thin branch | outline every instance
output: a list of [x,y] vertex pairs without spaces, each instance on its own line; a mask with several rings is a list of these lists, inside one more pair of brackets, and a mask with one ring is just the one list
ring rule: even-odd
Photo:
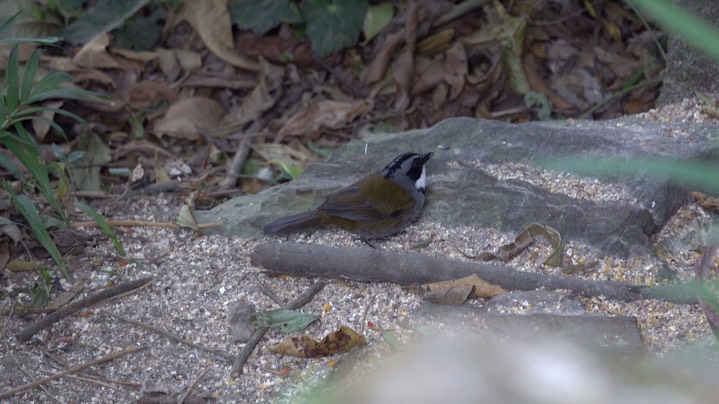
[[63,307],[54,312],[49,314],[38,321],[25,328],[16,334],[16,338],[20,341],[24,341],[28,339],[37,332],[49,327],[56,322],[69,315],[86,307],[96,304],[105,300],[141,287],[155,279],[152,277],[147,277],[137,280],[126,282],[105,290],[99,292],[86,298]]
[[362,282],[389,282],[401,285],[414,285],[462,278],[474,274],[486,281],[510,290],[533,290],[541,288],[570,290],[585,296],[603,296],[609,299],[628,301],[647,299],[658,299],[685,304],[697,304],[692,281],[683,284],[648,286],[626,284],[608,281],[591,281],[563,275],[548,275],[517,270],[509,266],[479,262],[467,262],[450,260],[413,253],[403,253],[365,248],[338,248],[309,244],[274,243],[258,245],[251,255],[252,266],[265,268],[267,273],[300,276],[347,279]]
[[211,369],[213,367],[208,365],[193,382],[188,388],[186,392],[178,399],[178,404],[184,404],[184,403],[190,395],[193,390]]
[[110,361],[132,353],[141,351],[147,348],[147,346],[141,346],[137,347],[131,347],[126,350],[113,353],[66,370],[41,379],[38,379],[34,381],[5,391],[0,394],[0,399],[4,399],[13,395],[36,387],[69,374],[75,373],[83,369]]
[[233,356],[224,351],[210,348],[189,341],[173,334],[161,328],[140,322],[140,321],[128,318],[124,316],[111,312],[102,309],[100,312],[118,319],[124,322],[147,329],[184,345],[213,354],[217,355],[229,361],[233,360]]

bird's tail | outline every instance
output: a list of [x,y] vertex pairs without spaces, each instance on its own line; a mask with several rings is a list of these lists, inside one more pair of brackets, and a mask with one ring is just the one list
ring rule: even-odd
[[321,216],[315,211],[308,211],[305,212],[281,218],[264,226],[263,230],[265,235],[277,235],[291,233],[318,227],[321,225]]

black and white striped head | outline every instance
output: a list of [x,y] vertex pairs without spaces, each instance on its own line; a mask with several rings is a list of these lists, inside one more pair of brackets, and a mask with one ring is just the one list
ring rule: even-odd
[[381,172],[384,177],[393,179],[400,184],[413,184],[419,191],[424,192],[426,187],[426,172],[425,165],[434,153],[419,154],[413,153],[403,153],[397,157],[384,167]]

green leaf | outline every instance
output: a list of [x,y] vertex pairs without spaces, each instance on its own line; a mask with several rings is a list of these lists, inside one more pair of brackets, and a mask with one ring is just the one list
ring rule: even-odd
[[37,145],[29,134],[22,125],[16,123],[14,126],[17,133],[18,137],[9,136],[2,139],[2,144],[6,146],[13,154],[28,170],[32,175],[37,187],[41,193],[53,207],[64,222],[68,222],[64,211],[55,195],[49,179],[48,167],[40,158]]
[[302,12],[307,24],[306,33],[312,43],[312,52],[314,56],[320,58],[345,47],[355,46],[368,8],[367,0],[346,0],[342,1],[322,0],[304,0],[301,5]]
[[285,333],[299,332],[305,328],[311,323],[319,319],[317,316],[296,311],[287,309],[278,309],[265,312],[253,314],[253,326],[256,328],[272,328]]
[[19,101],[22,105],[29,98],[36,74],[40,56],[42,52],[40,49],[36,49],[33,53],[30,58],[26,64],[23,74],[23,82],[22,87],[20,93],[20,97]]
[[273,161],[277,166],[283,174],[286,179],[293,180],[297,178],[301,175],[304,170],[304,168],[286,162],[280,161]]
[[154,48],[161,35],[164,23],[165,13],[163,9],[158,7],[153,10],[148,16],[135,16],[124,24],[122,28],[116,31],[113,35],[113,44],[114,48],[130,49],[138,51],[150,50]]
[[6,98],[6,102],[9,116],[11,116],[17,109],[19,105],[19,67],[18,46],[14,45],[11,51],[6,66],[6,81],[7,85]]
[[23,10],[20,10],[12,16],[0,24],[0,36],[4,35],[6,33],[12,28],[14,24],[21,14]]
[[296,5],[288,0],[234,0],[229,5],[229,10],[232,20],[237,23],[240,28],[252,30],[259,35],[264,35],[265,33],[283,22],[293,23],[297,23],[301,22],[301,17]]
[[67,41],[76,44],[86,43],[101,33],[108,32],[122,25],[124,21],[133,15],[141,8],[147,4],[150,0],[98,0],[93,2],[85,14],[81,16],[68,26],[61,34]]
[[364,38],[363,45],[366,44],[379,34],[390,21],[394,15],[394,9],[391,3],[387,2],[369,6],[368,11],[364,19],[362,30],[364,34]]
[[56,245],[45,227],[37,209],[29,197],[23,194],[19,195],[11,195],[14,204],[28,223],[33,234],[37,240],[50,255],[57,264],[66,279],[70,279],[71,277],[66,267],[63,259]]
[[82,210],[90,216],[97,222],[104,233],[110,238],[112,242],[114,247],[120,256],[125,257],[126,253],[114,230],[111,228],[103,216],[98,213],[98,212],[88,205],[79,201],[76,206]]

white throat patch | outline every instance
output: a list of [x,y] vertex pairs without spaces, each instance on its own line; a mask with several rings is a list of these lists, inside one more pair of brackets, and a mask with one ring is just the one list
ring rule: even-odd
[[424,189],[426,186],[426,170],[424,166],[422,169],[422,173],[420,177],[415,183],[416,188],[419,189]]

